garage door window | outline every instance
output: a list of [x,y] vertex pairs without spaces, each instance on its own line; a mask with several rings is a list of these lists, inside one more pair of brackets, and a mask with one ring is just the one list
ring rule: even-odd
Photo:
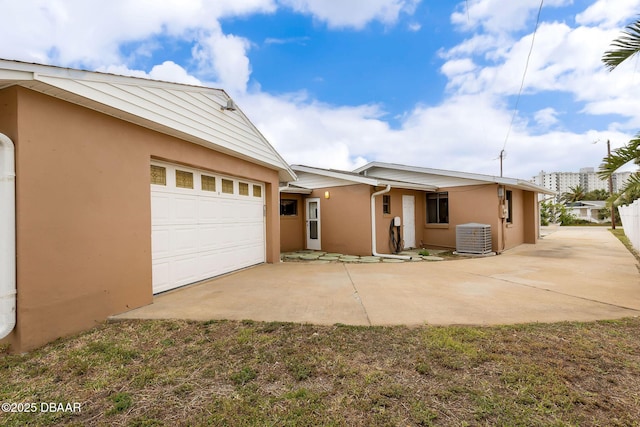
[[160,166],[152,165],[151,166],[150,170],[151,178],[151,184],[160,185],[166,185],[166,168]]
[[232,180],[222,179],[222,192],[228,194],[232,194],[234,193],[233,188],[233,182]]
[[262,188],[258,185],[253,185],[253,196],[256,197],[262,197]]
[[184,188],[193,189],[193,174],[189,172],[178,170],[176,170],[176,187],[180,188]]
[[201,175],[201,187],[203,191],[208,191],[215,192],[216,190],[216,186],[215,177],[213,177],[205,175]]
[[244,196],[248,196],[249,194],[249,185],[246,183],[240,182],[239,185],[239,194]]

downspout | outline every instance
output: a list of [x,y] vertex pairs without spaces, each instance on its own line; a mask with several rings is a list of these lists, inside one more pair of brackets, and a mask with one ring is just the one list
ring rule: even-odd
[[0,237],[0,283],[0,339],[4,338],[14,329],[16,322],[16,245],[15,238],[16,234],[15,225],[15,175],[14,162],[15,158],[13,142],[5,135],[0,132]]
[[375,197],[389,192],[391,190],[391,186],[387,185],[385,189],[375,192],[371,196],[371,221],[372,227],[371,231],[372,241],[372,255],[374,256],[388,258],[408,260],[413,258],[409,256],[394,255],[390,254],[381,254],[377,252],[376,233]]

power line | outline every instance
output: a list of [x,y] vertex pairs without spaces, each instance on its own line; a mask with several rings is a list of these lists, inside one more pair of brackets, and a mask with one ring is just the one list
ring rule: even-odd
[[502,162],[503,155],[515,118],[517,114],[520,100],[529,64],[535,41],[536,34],[538,29],[542,9],[544,0],[541,0],[537,15],[536,22],[529,51],[527,57],[525,67],[522,78],[510,124],[508,129],[500,156],[501,162]]

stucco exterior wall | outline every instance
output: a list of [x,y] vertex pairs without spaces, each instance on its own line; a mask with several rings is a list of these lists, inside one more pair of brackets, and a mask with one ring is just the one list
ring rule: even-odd
[[[392,219],[397,216],[401,218],[401,228],[402,238],[404,239],[405,228],[402,195],[409,195],[414,196],[415,218],[415,234],[416,246],[419,247],[423,236],[421,231],[424,223],[426,222],[425,218],[426,204],[424,192],[392,188],[390,192],[385,194],[391,197],[391,214],[383,214],[383,195],[376,196],[376,229],[377,253],[388,254],[394,253],[390,245],[390,227]],[[375,188],[376,191],[383,188]]]
[[[323,251],[357,255],[371,255],[371,249],[370,186],[362,184],[316,189],[307,197],[316,197],[320,199],[321,234],[321,247]],[[330,198],[324,198],[325,191],[329,191]]]
[[[321,249],[326,252],[333,252],[356,255],[372,255],[370,198],[372,193],[383,189],[383,187],[374,188],[364,184],[353,184],[355,185],[331,187],[317,189],[308,195],[281,194],[281,199],[293,199],[299,196],[299,205],[298,216],[281,216],[281,247],[283,252],[306,249],[306,198],[320,198],[321,238]],[[396,216],[403,218],[402,203],[402,195],[412,195],[415,199],[415,223],[416,245],[420,245],[422,227],[425,221],[425,204],[424,193],[419,191],[393,189],[387,194],[391,196],[391,214],[383,214],[383,199],[382,195],[376,197],[376,244],[379,253],[392,253],[389,243],[389,228],[391,220]],[[328,190],[329,198],[324,197]],[[404,223],[402,231],[404,234]]]
[[287,193],[281,193],[280,199],[296,200],[297,204],[297,215],[293,216],[280,216],[280,236],[281,252],[289,252],[303,249],[305,244],[305,228],[304,195]]
[[538,209],[536,201],[537,195],[532,192],[506,186],[505,191],[512,191],[512,223],[505,223],[500,217],[501,201],[498,195],[498,184],[444,188],[439,191],[448,191],[449,199],[449,224],[425,224],[423,230],[423,237],[425,246],[429,246],[456,249],[456,225],[471,223],[489,224],[491,228],[492,240],[492,251],[499,252],[512,248],[524,243],[536,243],[538,235]]
[[449,213],[449,224],[431,224],[423,223],[423,240],[426,247],[438,247],[455,249],[456,243],[456,225],[468,223],[479,223],[491,225],[493,251],[497,249],[497,244],[499,236],[499,223],[498,219],[499,201],[497,193],[497,185],[479,185],[475,186],[468,186],[445,188],[438,190],[448,193]]
[[17,129],[0,121],[0,131],[11,137],[16,145],[17,258],[18,295],[17,304],[17,327],[8,339],[14,351],[28,350],[58,337],[81,331],[112,315],[152,302],[150,185],[149,162],[153,158],[264,182],[267,207],[266,227],[268,263],[279,259],[278,175],[275,171],[66,102],[23,88],[0,90],[0,99],[15,98],[12,110],[17,111]]

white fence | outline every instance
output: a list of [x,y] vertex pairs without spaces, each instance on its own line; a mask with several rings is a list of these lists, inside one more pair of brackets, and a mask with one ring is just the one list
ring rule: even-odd
[[638,251],[640,251],[640,199],[638,199],[628,206],[622,206],[618,207],[618,212],[619,212],[625,234],[629,239],[634,248]]

